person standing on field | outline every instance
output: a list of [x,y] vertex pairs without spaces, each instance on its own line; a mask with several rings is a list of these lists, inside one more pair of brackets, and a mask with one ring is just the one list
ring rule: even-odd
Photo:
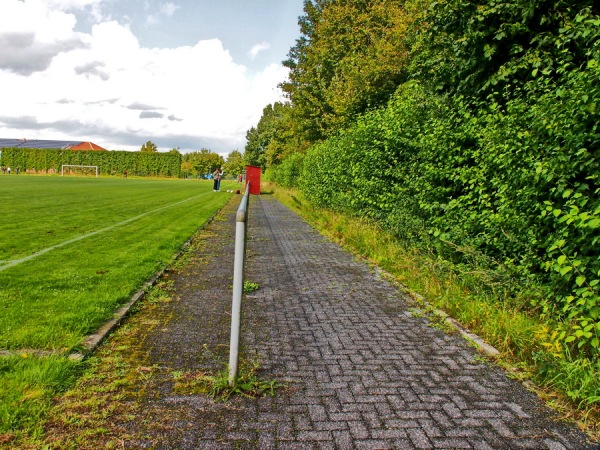
[[214,179],[213,186],[213,190],[216,192],[218,192],[220,188],[220,183],[221,173],[218,167],[214,172],[213,175],[213,181]]
[[219,179],[217,187],[217,191],[220,191],[220,187],[221,181],[223,177],[224,172],[223,167],[221,167],[220,172]]

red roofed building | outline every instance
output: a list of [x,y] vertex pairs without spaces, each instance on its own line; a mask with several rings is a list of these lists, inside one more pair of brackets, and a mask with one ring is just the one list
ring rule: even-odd
[[91,142],[82,142],[80,143],[72,146],[68,146],[67,149],[74,150],[92,150],[105,151],[107,150]]
[[0,138],[0,149],[5,148],[33,148],[37,149],[78,150],[106,151],[107,150],[89,141],[71,141],[49,140],[41,140],[33,139],[35,140],[21,139],[8,139]]

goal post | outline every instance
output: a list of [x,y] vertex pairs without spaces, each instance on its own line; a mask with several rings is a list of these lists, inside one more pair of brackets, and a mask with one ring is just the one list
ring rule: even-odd
[[[96,177],[99,177],[99,170],[98,166],[80,165],[62,165],[61,168],[61,176],[65,176],[65,168],[69,171],[75,172],[74,168],[75,169],[93,169]],[[80,170],[81,173],[83,173],[83,170]]]

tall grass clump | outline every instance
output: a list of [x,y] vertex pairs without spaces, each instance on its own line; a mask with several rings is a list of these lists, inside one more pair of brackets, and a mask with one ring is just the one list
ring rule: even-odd
[[83,363],[59,356],[49,356],[39,357],[24,353],[19,355],[0,358],[0,436],[4,435],[6,440],[20,435],[26,429],[30,435],[35,436],[42,432],[44,423],[47,413],[52,405],[52,397],[70,387],[83,368]]

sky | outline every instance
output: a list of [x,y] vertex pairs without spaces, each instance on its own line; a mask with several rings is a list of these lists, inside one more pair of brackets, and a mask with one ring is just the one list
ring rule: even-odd
[[303,0],[0,0],[0,138],[74,140],[91,141],[109,150],[139,150],[147,140],[153,141],[161,152],[177,148],[183,153],[205,148],[224,155],[234,150],[244,151],[246,131],[259,122],[264,106],[285,99],[277,85],[286,79],[289,71],[281,64],[299,36],[298,17],[302,14]]

